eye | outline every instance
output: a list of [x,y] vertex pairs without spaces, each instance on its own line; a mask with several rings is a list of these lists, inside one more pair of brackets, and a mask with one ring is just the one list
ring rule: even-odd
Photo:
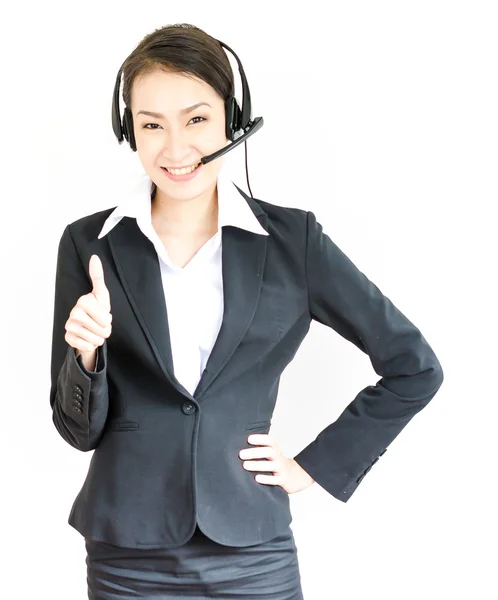
[[[160,126],[156,123],[148,123],[142,126],[144,127],[141,128],[147,129],[155,129]],[[201,119],[204,121],[208,120],[203,117],[199,116],[196,117],[192,118],[191,121],[193,121],[196,119]],[[148,125],[151,125],[154,126],[149,128]],[[197,123],[201,122],[202,121],[197,121]]]

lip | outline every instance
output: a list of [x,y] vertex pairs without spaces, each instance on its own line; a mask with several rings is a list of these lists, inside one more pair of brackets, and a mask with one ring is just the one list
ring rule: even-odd
[[168,166],[168,168],[173,169],[180,169],[189,167],[193,165],[194,164],[196,164],[201,161],[197,161],[194,163],[189,163],[188,165],[178,166]]
[[190,173],[182,175],[174,175],[166,170],[164,167],[160,167],[162,171],[167,177],[173,181],[180,182],[188,181],[192,179],[197,176],[197,175],[204,165],[201,162],[196,169]]

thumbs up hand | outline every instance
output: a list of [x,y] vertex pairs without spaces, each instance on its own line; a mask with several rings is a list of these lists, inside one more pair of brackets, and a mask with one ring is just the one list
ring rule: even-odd
[[112,319],[109,291],[105,284],[103,267],[98,255],[92,255],[89,264],[89,272],[93,287],[92,291],[80,297],[71,311],[65,326],[66,331],[65,338],[66,342],[77,350],[77,355],[82,353],[85,366],[93,363],[97,347],[102,346],[111,333],[112,329],[111,325]]

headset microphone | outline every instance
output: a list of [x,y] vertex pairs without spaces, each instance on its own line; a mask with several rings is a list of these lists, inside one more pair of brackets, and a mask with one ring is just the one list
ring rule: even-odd
[[[216,152],[201,158],[201,163],[205,164],[222,156],[246,140],[264,125],[263,117],[251,118],[251,102],[249,86],[240,60],[234,51],[221,40],[217,40],[221,45],[231,52],[237,61],[242,85],[242,108],[240,108],[235,96],[228,97],[225,101],[225,129],[226,137],[232,142]],[[113,130],[120,145],[125,138],[133,151],[137,150],[134,134],[132,112],[126,105],[122,121],[120,116],[119,101],[119,94],[123,64],[118,71],[113,92],[112,109],[112,122]],[[247,144],[245,148],[246,156],[246,176],[249,190],[252,198],[252,193],[249,183],[247,168]]]
[[211,154],[201,158],[200,160],[202,164],[206,164],[212,160],[216,159],[230,151],[256,132],[257,130],[261,128],[264,122],[262,117],[256,117],[246,131],[235,140],[223,148]]

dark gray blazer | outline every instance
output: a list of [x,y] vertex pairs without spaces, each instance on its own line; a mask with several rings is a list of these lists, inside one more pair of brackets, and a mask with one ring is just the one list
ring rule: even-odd
[[[275,205],[251,198],[236,186],[270,236],[262,236],[234,227],[223,227],[222,238],[224,313],[221,330],[193,397],[174,377],[167,316],[157,254],[151,242],[142,233],[133,218],[125,217],[100,241],[97,236],[112,208],[76,220],[65,228],[60,241],[57,260],[51,366],[50,402],[57,431],[74,449],[93,452],[86,480],[75,500],[67,522],[84,536],[121,546],[147,549],[185,544],[197,523],[208,536],[222,544],[236,546],[258,544],[278,535],[292,521],[288,495],[281,486],[260,484],[253,478],[257,472],[244,469],[238,454],[252,432],[269,433],[281,373],[294,357],[313,319],[330,327],[369,355],[374,371],[383,378],[359,392],[336,421],[330,424],[294,458],[329,494],[346,503],[368,471],[404,427],[432,399],[443,382],[443,371],[436,355],[417,327],[355,266],[322,229],[312,212]],[[100,256],[111,301],[112,333],[99,350],[96,371],[88,373],[65,340],[65,323],[78,298],[92,289],[88,266],[92,253]]]

